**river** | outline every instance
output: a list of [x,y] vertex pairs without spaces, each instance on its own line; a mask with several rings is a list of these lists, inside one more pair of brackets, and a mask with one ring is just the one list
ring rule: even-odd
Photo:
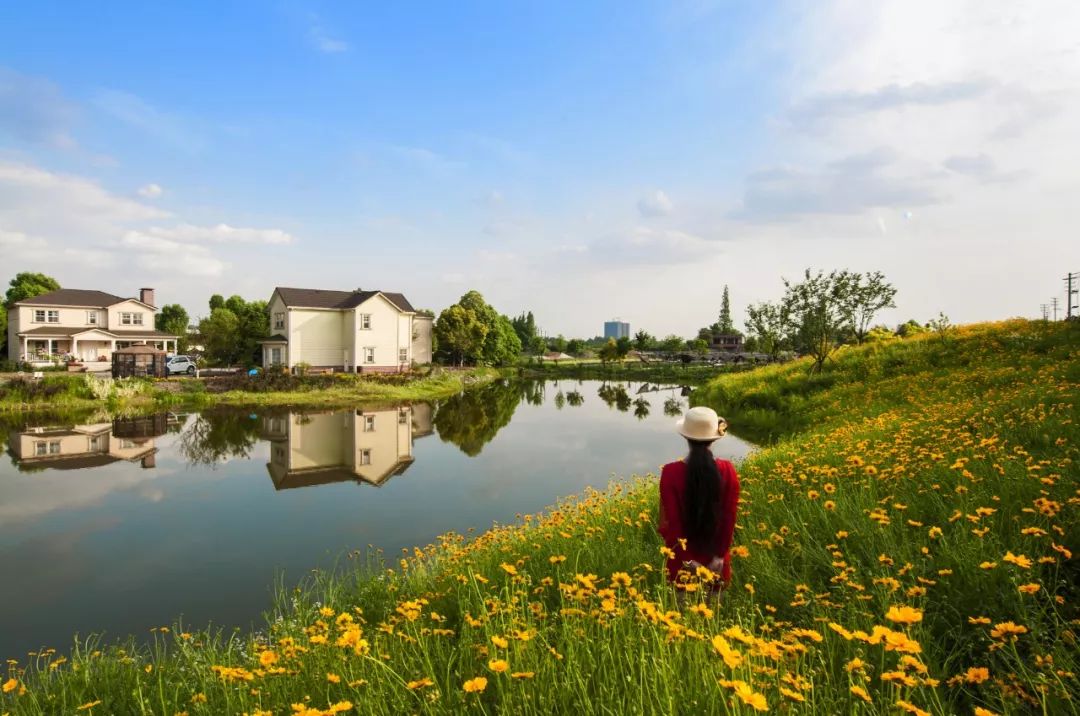
[[[291,585],[313,569],[347,563],[346,552],[377,546],[393,561],[403,548],[426,545],[443,532],[477,530],[541,509],[588,486],[603,488],[613,478],[649,473],[684,452],[673,422],[688,406],[683,389],[638,383],[501,381],[438,402],[338,410],[216,410],[123,417],[102,414],[0,421],[0,448],[11,458],[0,463],[0,658],[24,659],[27,652],[46,646],[68,651],[74,634],[104,633],[108,639],[134,634],[139,638],[179,617],[190,627],[261,627],[276,577]],[[715,454],[739,461],[752,446],[730,434],[716,444]]]

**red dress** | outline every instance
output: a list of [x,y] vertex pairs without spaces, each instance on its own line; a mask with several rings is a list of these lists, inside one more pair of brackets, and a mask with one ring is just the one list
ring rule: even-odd
[[[684,461],[671,462],[663,467],[660,479],[660,520],[658,529],[668,548],[674,551],[675,557],[667,561],[668,579],[674,582],[677,574],[685,561],[693,560],[707,566],[715,556],[721,556],[724,561],[721,577],[726,585],[731,579],[730,550],[733,539],[740,488],[738,477],[734,466],[730,461],[717,459],[721,483],[717,508],[715,532],[710,544],[696,545],[689,542],[683,526],[683,506],[686,487],[687,467]],[[681,546],[680,539],[685,540],[686,547]]]

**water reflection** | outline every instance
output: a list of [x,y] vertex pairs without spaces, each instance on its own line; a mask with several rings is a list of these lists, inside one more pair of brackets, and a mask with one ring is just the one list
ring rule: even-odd
[[271,442],[270,461],[266,466],[276,489],[280,490],[348,481],[361,482],[380,486],[392,477],[402,474],[413,462],[413,440],[432,433],[432,410],[429,404],[416,404],[383,409],[372,409],[338,412],[295,412],[266,416],[261,419],[261,437]]
[[514,413],[523,398],[531,405],[542,405],[544,398],[543,382],[522,382],[496,381],[483,387],[453,396],[440,404],[434,416],[434,425],[441,440],[457,446],[462,452],[471,457],[477,456],[502,428],[509,424]]
[[144,468],[155,468],[157,450],[154,439],[166,433],[170,426],[180,424],[177,416],[165,413],[80,423],[41,424],[12,431],[8,436],[8,451],[13,463],[20,472],[34,472],[47,469],[72,470],[102,467],[120,461],[137,462]]

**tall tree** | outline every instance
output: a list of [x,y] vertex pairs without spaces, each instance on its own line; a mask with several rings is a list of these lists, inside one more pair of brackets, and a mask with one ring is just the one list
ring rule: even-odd
[[670,335],[666,336],[661,343],[661,350],[667,353],[677,353],[683,350],[685,343],[684,339],[671,333]]
[[635,335],[633,340],[635,348],[640,351],[645,351],[650,349],[656,344],[656,339],[647,332],[643,330],[639,330]]
[[522,346],[527,347],[531,345],[533,340],[538,333],[533,312],[529,311],[526,313],[524,312],[510,321],[517,335]]
[[227,308],[221,307],[212,310],[208,317],[202,319],[199,324],[199,332],[202,336],[207,358],[214,362],[229,365],[233,364],[237,359],[241,342],[239,331],[240,322],[237,316]]
[[717,325],[720,334],[731,334],[735,332],[735,328],[731,316],[729,289],[725,283],[722,296],[721,308]]
[[441,359],[452,364],[463,365],[467,362],[477,362],[482,354],[482,349],[489,329],[477,316],[475,312],[455,303],[443,311],[434,323],[434,332],[438,345]]
[[568,341],[565,351],[572,356],[579,356],[585,349],[585,341],[575,338]]
[[849,326],[844,308],[851,300],[849,294],[852,284],[851,275],[844,271],[833,271],[827,274],[821,271],[813,274],[807,269],[802,280],[796,283],[784,279],[785,295],[783,300],[789,324],[789,330],[794,337],[797,349],[811,356],[814,360],[813,371],[819,372],[838,345],[840,337]]
[[167,304],[161,308],[155,317],[155,329],[177,336],[177,353],[185,353],[188,349],[188,333],[189,317],[185,309],[180,304]]
[[754,342],[755,348],[774,357],[779,353],[783,346],[788,323],[783,304],[776,304],[764,302],[747,306],[747,313],[746,328]]
[[225,299],[219,294],[213,294],[209,300],[209,307],[211,311],[212,311],[218,308],[225,308]]
[[879,271],[865,274],[843,272],[839,275],[847,282],[845,299],[841,307],[841,311],[848,326],[857,343],[862,344],[866,338],[875,314],[883,309],[895,307],[894,299],[897,289],[885,280],[884,274]]
[[19,272],[10,282],[5,297],[4,308],[10,308],[14,303],[46,293],[60,289],[61,287],[58,281],[51,277],[42,273],[26,272]]

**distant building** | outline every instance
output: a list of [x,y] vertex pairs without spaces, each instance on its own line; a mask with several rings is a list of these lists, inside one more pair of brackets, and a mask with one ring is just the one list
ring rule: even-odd
[[617,320],[604,322],[604,339],[613,338],[617,340],[625,337],[630,338],[630,324]]
[[742,351],[743,345],[743,336],[738,334],[723,334],[715,333],[711,335],[710,348],[714,350],[729,352],[738,352]]

